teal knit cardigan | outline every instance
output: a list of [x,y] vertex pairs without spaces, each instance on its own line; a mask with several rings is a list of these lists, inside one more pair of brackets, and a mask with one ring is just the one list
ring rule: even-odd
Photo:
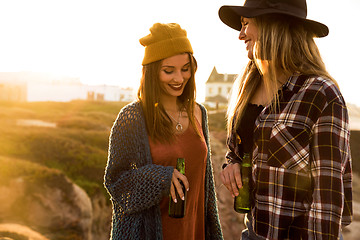
[[[133,102],[121,109],[110,133],[108,159],[104,179],[104,184],[111,198],[113,209],[113,214],[111,234],[111,239],[120,239],[149,240],[151,239],[162,240],[162,230],[161,215],[159,205],[162,198],[169,195],[173,168],[153,164],[152,161],[144,117],[140,102]],[[200,106],[202,113],[202,127],[208,149],[205,180],[205,223],[206,239],[223,239],[218,213],[212,166],[210,158],[210,147],[208,126],[206,109],[201,105]]]

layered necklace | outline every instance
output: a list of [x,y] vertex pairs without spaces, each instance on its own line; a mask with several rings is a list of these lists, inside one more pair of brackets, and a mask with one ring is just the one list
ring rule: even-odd
[[178,120],[176,120],[171,116],[172,115],[168,113],[168,114],[172,120],[173,119],[175,121],[176,125],[175,127],[178,132],[182,132],[183,128],[182,124],[181,124],[180,120],[182,116],[182,112],[180,109],[179,114]]

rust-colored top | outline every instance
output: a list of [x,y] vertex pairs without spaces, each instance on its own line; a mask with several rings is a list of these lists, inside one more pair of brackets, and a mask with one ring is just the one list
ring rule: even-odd
[[[189,126],[184,133],[176,136],[176,140],[172,143],[155,143],[149,138],[151,153],[154,165],[155,164],[166,166],[172,166],[176,167],[177,158],[185,158],[185,174],[189,182],[189,190],[186,197],[186,203],[185,218],[172,218],[168,216],[169,201],[169,197],[163,198],[160,204],[162,219],[163,234],[164,240],[181,240],[201,240],[205,239],[204,209],[205,179],[205,172],[207,151],[207,147],[203,137],[201,138],[197,135],[190,123]],[[196,122],[202,136],[203,134],[199,123]]]

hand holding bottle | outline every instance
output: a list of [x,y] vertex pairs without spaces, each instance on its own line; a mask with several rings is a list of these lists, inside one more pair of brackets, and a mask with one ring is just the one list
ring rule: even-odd
[[220,172],[221,179],[223,183],[230,192],[232,195],[232,197],[238,196],[239,192],[239,190],[242,186],[241,173],[240,168],[240,164],[238,163],[233,163],[228,165]]
[[[178,194],[183,201],[184,199],[185,194],[183,191],[182,185],[183,184],[187,192],[189,189],[189,183],[186,177],[186,176],[181,173],[176,169],[174,169],[174,171],[172,175],[172,182],[170,189],[170,193],[173,200],[176,203],[178,199],[177,200],[175,191],[177,191]],[[182,184],[181,183],[179,182],[182,182]]]
[[181,218],[185,216],[186,208],[186,193],[189,189],[189,184],[187,179],[185,175],[185,159],[183,158],[178,158],[177,161],[176,169],[174,169],[172,177],[172,181],[171,185],[170,190],[171,195],[169,199],[169,216],[172,217],[177,218]]
[[[241,185],[238,189],[237,194],[235,191],[234,206],[234,210],[239,213],[246,213],[250,212],[251,208],[251,189],[250,185],[252,170],[252,162],[251,155],[248,153],[244,153],[242,158],[241,167],[241,177],[240,179]],[[239,183],[236,178],[237,175],[240,175],[240,173],[237,173],[238,169],[234,169],[232,173],[236,176],[234,177],[238,185]],[[234,183],[231,187],[232,188],[234,187]],[[228,176],[230,179],[229,175]]]

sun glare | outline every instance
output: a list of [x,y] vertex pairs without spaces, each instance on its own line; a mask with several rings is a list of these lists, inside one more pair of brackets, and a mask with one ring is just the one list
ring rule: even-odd
[[[240,5],[239,0],[208,1],[206,10],[202,2],[186,0],[179,2],[171,2],[163,0],[145,1],[105,1],[36,0],[32,1],[22,0],[0,1],[0,22],[8,24],[0,24],[0,30],[3,35],[0,47],[0,72],[17,72],[21,71],[48,72],[58,75],[63,75],[80,78],[82,83],[94,85],[98,84],[116,85],[126,87],[137,87],[141,74],[141,65],[144,49],[139,43],[139,39],[147,33],[154,22],[177,22],[185,28],[192,43],[194,51],[194,55],[198,61],[199,66],[197,74],[198,95],[202,101],[204,97],[204,86],[214,66],[222,72],[232,74],[239,74],[247,60],[243,50],[244,46],[238,39],[238,33],[222,24],[218,17],[218,8],[223,5]],[[344,11],[338,11],[340,7],[337,1],[311,0],[308,4],[308,18],[322,22],[329,26],[330,30],[329,36],[319,41],[319,46],[330,73],[336,78],[346,97],[351,102],[360,103],[354,90],[359,88],[360,81],[351,81],[353,74],[343,69],[356,69],[356,61],[352,61],[352,56],[360,55],[360,49],[359,45],[353,45],[351,51],[344,50],[344,44],[339,45],[344,32],[350,37],[357,39],[360,33],[352,29],[351,24],[343,24],[335,19],[342,18],[341,14],[345,14],[348,22],[358,22],[356,10],[360,8],[360,2],[351,0],[345,0],[346,4],[352,6]],[[327,11],[323,11],[325,2]]]

